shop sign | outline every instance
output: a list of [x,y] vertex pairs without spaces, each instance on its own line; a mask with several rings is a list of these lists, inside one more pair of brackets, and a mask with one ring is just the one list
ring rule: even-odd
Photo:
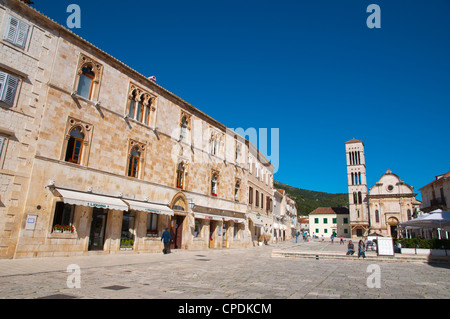
[[87,206],[92,207],[99,208],[108,209],[109,207],[110,206],[105,204],[101,204],[95,203],[87,202]]
[[150,209],[146,208],[148,209],[145,209],[145,212],[155,213],[158,214],[162,212],[160,210]]

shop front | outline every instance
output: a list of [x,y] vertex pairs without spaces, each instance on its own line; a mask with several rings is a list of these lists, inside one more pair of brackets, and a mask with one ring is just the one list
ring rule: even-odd
[[[253,245],[260,245],[265,242],[273,241],[274,223],[273,219],[267,216],[257,213],[249,211],[247,215],[249,220],[249,229],[252,239]],[[283,234],[284,233],[280,232],[280,237],[283,238]],[[282,230],[282,226],[280,223],[279,226],[280,230]]]
[[196,238],[194,238],[194,243],[196,247],[213,248],[228,248],[238,246],[245,246],[244,242],[245,236],[245,214],[237,212],[221,210],[202,206],[195,206],[193,209],[193,213],[195,220]]
[[[102,195],[59,188],[54,188],[55,196],[60,197],[62,201],[56,201],[50,238],[66,239],[68,244],[75,238],[87,240],[86,251],[115,253],[128,251],[151,252],[162,250],[160,237],[164,228],[168,226],[175,212],[165,205]],[[60,233],[59,229],[70,229],[70,231]],[[55,224],[60,222],[64,224]]]
[[121,240],[120,247],[120,251],[128,251],[132,250],[150,252],[154,252],[162,250],[162,245],[160,239],[163,231],[169,224],[171,219],[174,214],[173,210],[166,206],[161,204],[134,200],[124,199],[123,200],[129,207],[129,212],[124,212],[122,220]]

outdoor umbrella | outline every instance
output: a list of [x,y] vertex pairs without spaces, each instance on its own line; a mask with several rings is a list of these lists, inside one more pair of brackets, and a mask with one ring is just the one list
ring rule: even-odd
[[409,228],[413,229],[417,228],[421,228],[420,226],[416,226],[414,227],[412,222],[416,223],[421,220],[430,215],[432,215],[429,213],[425,213],[420,216],[414,219],[404,222],[400,223],[400,226]]
[[[427,216],[411,220],[402,224],[402,226],[407,226],[405,227],[412,226],[419,227],[434,228],[438,228],[443,229],[447,231],[450,230],[450,212],[448,212],[438,209],[431,212]],[[440,232],[439,237],[440,239]]]

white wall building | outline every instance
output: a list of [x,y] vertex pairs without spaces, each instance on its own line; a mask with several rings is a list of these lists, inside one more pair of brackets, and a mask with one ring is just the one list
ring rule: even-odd
[[333,235],[338,238],[342,236],[346,238],[350,238],[350,225],[349,212],[346,207],[319,207],[309,214],[309,227],[310,235],[313,236],[314,235],[320,237],[324,236],[324,238],[328,239]]

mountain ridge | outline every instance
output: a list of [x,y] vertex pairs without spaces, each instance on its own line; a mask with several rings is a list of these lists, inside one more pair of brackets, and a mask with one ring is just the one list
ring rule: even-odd
[[290,198],[296,202],[297,206],[297,216],[306,216],[310,213],[315,209],[319,207],[348,207],[349,204],[348,199],[348,193],[339,193],[335,194],[317,191],[308,190],[299,188],[282,183],[278,181],[274,180],[274,189],[283,189]]

